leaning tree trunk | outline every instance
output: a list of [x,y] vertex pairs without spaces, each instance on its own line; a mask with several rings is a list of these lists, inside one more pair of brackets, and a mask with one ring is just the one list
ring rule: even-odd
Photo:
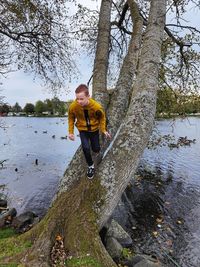
[[[110,116],[113,138],[112,145],[107,150],[102,161],[99,165],[94,180],[90,181],[85,178],[85,171],[82,167],[83,162],[81,153],[79,151],[70,164],[65,174],[60,186],[60,190],[47,214],[41,222],[29,232],[13,242],[19,245],[22,241],[31,239],[33,244],[31,248],[19,255],[15,259],[21,262],[22,266],[50,266],[50,252],[57,235],[64,237],[64,247],[67,255],[72,257],[76,261],[81,261],[88,253],[93,260],[95,266],[109,267],[116,266],[106,251],[99,237],[99,231],[111,214],[128,183],[135,171],[140,157],[147,143],[154,121],[156,102],[156,93],[158,85],[158,71],[165,16],[165,11],[166,5],[165,0],[152,0],[148,23],[143,41],[139,63],[137,71],[137,78],[132,88],[134,74],[137,63],[142,27],[141,19],[135,19],[133,34],[130,44],[129,51],[123,65],[117,85],[117,90],[110,102],[108,109],[108,113]],[[128,0],[132,16],[138,16],[137,7],[133,0]],[[68,260],[68,266],[73,266]],[[104,4],[109,1],[102,1],[102,5]],[[88,266],[83,264],[80,266]]]
[[154,122],[158,84],[158,73],[161,51],[161,47],[163,36],[165,20],[165,14],[166,4],[165,0],[152,0],[148,24],[145,34],[139,62],[137,78],[134,84],[131,99],[127,113],[120,126],[119,134],[117,136],[110,150],[106,155],[101,165],[100,165],[98,173],[101,179],[101,184],[103,188],[106,188],[106,192],[101,199],[103,202],[99,210],[99,224],[101,228],[111,214],[119,200],[127,185],[134,173],[138,165],[139,160],[146,146],[150,136]]
[[102,0],[102,1],[99,18],[98,29],[97,43],[95,59],[94,65],[93,76],[93,95],[94,99],[101,103],[106,110],[109,99],[109,96],[107,90],[107,77],[108,63],[109,51],[110,29],[110,25],[111,7],[112,1],[110,0]]

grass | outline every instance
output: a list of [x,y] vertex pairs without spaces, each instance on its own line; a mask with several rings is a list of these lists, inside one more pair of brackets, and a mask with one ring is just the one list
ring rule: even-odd
[[101,267],[101,264],[96,261],[98,260],[96,260],[90,256],[84,256],[86,257],[76,258],[68,259],[66,263],[66,266],[71,267],[87,267],[85,266],[90,267]]
[[12,264],[13,263],[10,263],[6,264],[0,264],[0,267],[19,267],[20,265],[14,263]]
[[16,231],[15,233],[14,229],[10,228],[3,228],[5,229],[0,229],[0,240],[3,239],[15,236],[16,235]]
[[132,257],[133,256],[133,252],[128,248],[123,248],[122,253],[122,258],[128,259]]
[[0,229],[0,249],[1,247],[0,254],[0,267],[18,267],[23,266],[17,263],[3,263],[3,259],[6,257],[12,257],[22,252],[31,246],[31,242],[29,241],[22,241],[12,228],[3,228],[5,229]]

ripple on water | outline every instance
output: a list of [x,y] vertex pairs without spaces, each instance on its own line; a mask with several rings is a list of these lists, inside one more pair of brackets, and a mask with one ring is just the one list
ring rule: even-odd
[[[181,267],[200,267],[200,178],[200,118],[195,125],[195,132],[190,132],[191,128],[188,127],[184,128],[185,122],[177,122],[173,129],[175,136],[187,135],[189,139],[197,138],[197,142],[189,147],[184,147],[176,148],[171,150],[167,146],[158,148],[154,150],[146,149],[140,163],[141,171],[138,175],[143,177],[137,183],[133,182],[133,186],[130,193],[130,188],[126,190],[125,196],[122,197],[123,204],[127,209],[127,214],[123,214],[123,218],[119,216],[120,209],[116,209],[115,217],[129,232],[135,241],[133,245],[135,251],[148,254],[153,254],[158,257],[168,266],[174,266],[170,258],[174,259]],[[163,215],[159,219],[163,220],[159,229],[157,225],[156,218],[159,214]],[[166,122],[161,122],[161,132],[166,126]],[[153,232],[159,235],[155,238],[152,234]],[[176,130],[179,125],[181,129]],[[148,203],[147,209],[145,203]]]

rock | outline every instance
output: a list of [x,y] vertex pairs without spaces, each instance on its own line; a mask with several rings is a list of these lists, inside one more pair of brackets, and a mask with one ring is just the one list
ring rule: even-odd
[[122,252],[123,248],[119,242],[114,238],[112,237],[108,237],[106,243],[106,248],[111,257],[116,261],[118,261],[120,259]]
[[12,224],[10,223],[14,220],[13,219],[17,214],[17,212],[15,208],[13,208],[8,211],[2,212],[0,216],[0,228],[4,227],[5,225]]
[[127,266],[128,267],[162,267],[161,263],[155,258],[152,257],[147,255],[137,255],[135,256],[129,260],[128,260],[124,262],[123,261],[123,265]]
[[0,213],[1,215],[3,211],[4,212],[8,210],[8,208],[6,207],[0,207]]
[[116,239],[122,246],[123,247],[130,247],[132,244],[132,240],[129,234],[114,220],[112,220],[107,232],[106,237],[107,238],[112,237]]
[[0,199],[0,207],[5,208],[7,207],[7,201],[3,199]]
[[126,267],[131,267],[136,265],[136,264],[144,259],[142,256],[143,255],[137,255],[128,260],[124,261],[123,260],[123,265],[128,266]]
[[12,225],[16,230],[18,233],[22,233],[30,229],[33,225],[39,221],[39,219],[33,212],[29,211],[28,211],[21,214],[17,217],[13,219],[12,224]]

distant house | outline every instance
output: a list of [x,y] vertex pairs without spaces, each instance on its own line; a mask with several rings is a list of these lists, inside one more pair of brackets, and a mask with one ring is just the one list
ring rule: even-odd
[[43,110],[42,115],[49,116],[51,115],[51,112],[49,111],[44,111]]
[[8,112],[7,116],[15,116],[15,113],[13,112]]

